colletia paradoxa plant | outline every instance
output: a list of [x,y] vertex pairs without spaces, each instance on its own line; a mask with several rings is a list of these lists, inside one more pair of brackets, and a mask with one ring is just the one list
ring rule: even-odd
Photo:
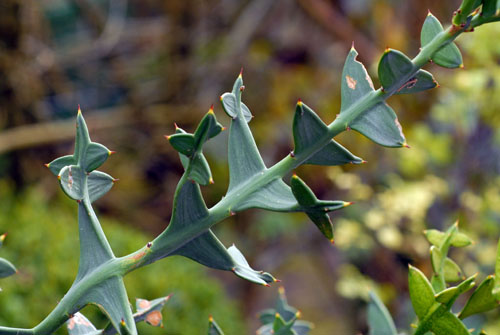
[[[382,87],[375,89],[365,67],[356,59],[357,53],[353,45],[347,56],[342,75],[340,114],[327,126],[311,108],[299,100],[295,108],[293,124],[293,152],[271,167],[265,166],[248,125],[252,118],[251,110],[241,101],[244,88],[241,72],[235,82],[232,91],[221,96],[222,108],[231,119],[228,148],[229,185],[226,195],[209,210],[206,206],[199,187],[212,183],[210,167],[202,152],[204,144],[224,130],[211,108],[192,134],[178,127],[167,139],[178,152],[185,170],[175,190],[173,211],[169,225],[158,237],[130,255],[115,257],[91,204],[110,190],[115,180],[107,174],[96,170],[106,161],[112,152],[102,145],[91,141],[83,116],[78,112],[76,123],[76,140],[74,154],[55,159],[47,166],[58,179],[62,189],[77,204],[80,247],[79,269],[73,285],[48,316],[32,329],[0,327],[0,334],[50,335],[67,322],[69,334],[137,334],[136,323],[143,320],[153,325],[161,325],[161,309],[168,297],[150,301],[138,299],[136,314],[132,311],[123,281],[125,274],[171,255],[182,255],[211,268],[230,271],[249,281],[266,286],[277,280],[269,273],[252,269],[241,252],[234,245],[228,248],[210,231],[213,225],[239,212],[252,208],[283,212],[304,212],[328,240],[333,241],[333,225],[327,213],[349,206],[351,202],[319,200],[301,178],[294,174],[288,185],[282,178],[302,164],[325,165],[359,164],[365,162],[332,139],[339,133],[353,129],[380,145],[388,147],[408,147],[395,112],[384,100],[395,94],[411,94],[434,88],[437,84],[432,75],[421,68],[431,61],[443,67],[452,68],[462,67],[462,56],[453,41],[460,35],[486,23],[500,20],[500,0],[464,0],[453,16],[451,26],[444,29],[438,19],[429,13],[422,27],[420,52],[412,60],[398,50],[386,49],[378,65],[378,76]],[[433,259],[435,275],[431,285],[419,270],[410,267],[410,295],[419,320],[414,334],[433,333],[437,335],[470,334],[457,316],[449,308],[457,296],[472,287],[473,277],[454,288],[446,288],[447,250],[457,235],[449,231],[436,240]],[[487,297],[489,307],[500,300],[498,274],[477,289],[471,299],[481,300]],[[79,311],[88,304],[96,304],[109,319],[109,325],[98,331]],[[292,327],[285,326],[291,319],[281,321],[275,315],[277,331],[267,332],[277,334],[301,334]],[[465,308],[462,315],[483,309],[476,307]]]

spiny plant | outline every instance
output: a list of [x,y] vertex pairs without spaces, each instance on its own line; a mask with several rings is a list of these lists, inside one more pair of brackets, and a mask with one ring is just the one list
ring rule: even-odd
[[464,0],[454,15],[451,26],[444,29],[438,19],[429,13],[422,27],[420,52],[412,60],[398,50],[386,49],[378,65],[378,76],[382,87],[375,89],[366,69],[356,58],[358,54],[353,45],[347,56],[342,75],[340,112],[331,124],[326,125],[311,108],[299,100],[295,108],[293,124],[293,150],[279,162],[267,169],[256,145],[248,124],[252,118],[251,110],[241,101],[244,88],[241,72],[235,82],[232,91],[221,96],[222,107],[231,120],[228,146],[229,186],[225,197],[208,210],[199,188],[213,182],[209,165],[203,154],[203,145],[225,129],[216,119],[212,108],[203,118],[194,132],[189,133],[177,127],[175,133],[166,138],[178,152],[185,170],[175,190],[172,216],[169,225],[158,237],[133,253],[122,257],[115,257],[91,204],[110,190],[116,180],[109,175],[95,170],[106,161],[112,152],[102,145],[91,141],[82,113],[77,114],[75,153],[57,159],[48,164],[50,171],[58,177],[62,190],[77,203],[80,246],[79,268],[73,285],[47,317],[32,329],[0,327],[0,334],[24,334],[47,335],[55,331],[88,304],[96,304],[111,322],[104,330],[91,330],[90,334],[111,332],[111,328],[119,334],[137,334],[134,317],[122,278],[129,272],[169,256],[182,255],[211,268],[230,271],[243,278],[262,285],[268,285],[276,280],[271,274],[252,269],[241,252],[234,245],[228,248],[210,231],[213,225],[239,212],[252,208],[283,212],[304,212],[328,240],[333,241],[333,225],[327,213],[349,206],[350,202],[319,200],[305,182],[296,175],[291,178],[289,187],[282,179],[301,164],[324,165],[360,164],[364,161],[332,139],[340,133],[352,128],[378,144],[389,147],[408,147],[395,112],[384,100],[395,94],[415,93],[436,87],[437,83],[431,74],[421,68],[431,61],[439,65],[450,68],[462,67],[462,56],[453,41],[460,35],[486,23],[500,20],[500,2],[496,0]]
[[[417,267],[409,266],[409,290],[411,302],[418,321],[413,327],[415,328],[414,335],[422,335],[431,332],[437,335],[469,335],[475,330],[468,330],[462,320],[473,315],[489,311],[498,307],[500,303],[500,240],[498,248],[494,275],[487,276],[473,292],[461,310],[458,314],[453,313],[452,308],[457,299],[463,294],[475,287],[477,274],[464,278],[462,268],[447,256],[451,247],[465,247],[473,243],[469,236],[459,231],[457,222],[445,232],[434,230],[428,230],[424,232],[427,239],[431,245],[430,250],[430,256],[433,272],[430,281]],[[396,327],[388,311],[376,294],[371,293],[371,301],[368,308],[368,321],[370,329],[370,335],[397,335]],[[487,335],[483,330],[478,330],[477,334]],[[454,286],[449,286],[449,283],[458,283]]]
[[[278,297],[274,308],[265,309],[259,313],[258,317],[262,325],[256,332],[257,335],[308,335],[313,326],[310,322],[299,320],[300,312],[295,308],[289,305],[286,297],[284,288],[280,286]],[[223,330],[218,325],[212,317],[210,317],[208,335],[224,335]]]

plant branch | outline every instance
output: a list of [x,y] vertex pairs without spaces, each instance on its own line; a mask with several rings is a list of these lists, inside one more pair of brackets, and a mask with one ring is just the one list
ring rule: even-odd
[[[412,61],[413,67],[412,72],[397,79],[397,83],[387,90],[380,88],[365,95],[340,114],[328,127],[328,131],[320,137],[311,145],[296,155],[288,155],[271,167],[251,177],[245,182],[234,187],[231,191],[231,195],[224,198],[214,206],[208,210],[208,214],[196,222],[192,222],[184,229],[172,231],[172,225],[168,226],[158,237],[146,246],[127,256],[116,258],[111,254],[111,258],[95,267],[91,268],[90,272],[78,279],[56,307],[40,324],[32,329],[24,329],[0,327],[0,334],[15,334],[46,335],[51,333],[61,326],[78,308],[80,302],[80,298],[105,281],[114,277],[121,277],[135,269],[154,262],[171,254],[205,232],[217,223],[225,219],[233,214],[232,209],[252,194],[274,181],[280,179],[311,157],[325,146],[338,134],[349,129],[348,125],[362,114],[393,95],[425,65],[437,51],[451,42],[464,31],[468,29],[468,26],[460,27],[452,26],[438,34],[427,44],[420,51]],[[179,181],[175,193],[176,200],[182,188],[189,181],[188,176],[191,168],[190,163]],[[83,204],[94,225],[96,219],[90,204],[89,195],[85,194]],[[498,20],[500,18],[488,19],[474,18],[471,22],[471,27],[476,27],[484,23]],[[177,201],[174,200],[174,209]]]

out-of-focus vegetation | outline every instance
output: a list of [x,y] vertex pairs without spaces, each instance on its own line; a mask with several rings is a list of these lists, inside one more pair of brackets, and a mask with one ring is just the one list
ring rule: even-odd
[[[5,0],[0,3],[0,147],[1,202],[0,233],[10,232],[1,255],[13,262],[21,273],[1,281],[0,325],[33,326],[49,312],[37,300],[54,305],[71,284],[77,269],[76,210],[58,196],[61,191],[43,164],[72,151],[73,121],[77,104],[81,104],[93,139],[118,152],[108,162],[105,170],[121,180],[97,205],[117,254],[123,254],[142,244],[164,228],[171,212],[172,194],[183,167],[162,135],[172,132],[174,118],[184,129],[192,131],[195,123],[222,92],[228,91],[242,65],[245,72],[246,102],[256,117],[250,123],[266,163],[276,161],[291,150],[291,118],[297,97],[305,101],[327,121],[332,121],[340,106],[340,72],[352,40],[366,64],[374,63],[387,45],[414,56],[419,45],[419,32],[428,8],[445,23],[460,1],[341,0],[251,1],[119,0]],[[235,242],[255,267],[266,269],[282,280],[290,299],[315,326],[313,334],[349,334],[366,331],[363,309],[369,288],[376,287],[401,328],[412,322],[407,291],[407,262],[430,272],[426,243],[421,231],[429,227],[442,229],[458,218],[462,229],[475,238],[475,245],[453,254],[468,276],[476,272],[491,273],[500,226],[500,44],[500,25],[491,24],[460,37],[457,43],[464,54],[465,70],[444,70],[430,65],[441,87],[428,93],[390,98],[412,148],[395,150],[378,147],[356,133],[343,134],[338,141],[369,162],[361,166],[336,168],[301,167],[300,172],[320,198],[353,200],[357,204],[334,216],[336,224],[335,247],[322,239],[305,216],[249,211],[215,228],[224,243]],[[159,333],[196,334],[205,331],[208,314],[212,314],[228,334],[249,333],[258,328],[254,313],[270,303],[274,292],[210,270],[184,259],[168,259],[125,277],[131,296],[150,299],[173,292],[164,312],[166,328]],[[209,206],[222,197],[227,186],[225,137],[221,135],[206,149],[216,184],[203,189]],[[473,321],[492,334],[500,327],[498,310]],[[227,124],[219,106],[215,108],[221,122]],[[242,331],[241,314],[248,324]],[[205,278],[196,284],[188,278]]]

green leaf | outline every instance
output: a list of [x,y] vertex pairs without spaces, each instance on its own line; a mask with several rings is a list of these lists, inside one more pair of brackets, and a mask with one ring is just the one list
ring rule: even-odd
[[174,207],[171,220],[166,232],[173,233],[186,229],[195,222],[199,222],[204,218],[208,216],[208,210],[203,199],[199,185],[195,183],[185,182],[181,187],[174,201]]
[[[315,112],[300,101],[297,104],[293,124],[294,148],[294,155],[299,155],[310,147],[328,132],[328,128]],[[304,164],[323,165],[335,166],[349,163],[354,164],[361,164],[363,160],[349,152],[349,151],[332,139],[329,143],[304,162]]]
[[435,246],[431,246],[430,250],[431,258],[431,262],[434,273],[439,274],[443,265],[443,256],[440,250]]
[[[211,172],[210,167],[205,157],[201,151],[191,158],[181,153],[178,154],[185,171],[187,169],[189,164],[192,164],[191,169],[188,176],[189,179],[194,181],[201,185],[207,185],[213,183],[212,173]],[[176,126],[176,134],[187,134],[184,130]]]
[[[428,241],[434,246],[441,247],[447,237],[446,233],[433,229],[425,230],[424,233]],[[456,247],[464,247],[472,244],[472,240],[465,234],[457,231],[453,235],[450,241],[450,245]]]
[[396,90],[396,94],[415,93],[436,87],[437,83],[429,72],[422,70],[418,70],[416,74],[405,82],[401,82],[401,78],[406,77],[416,70],[412,62],[406,55],[399,51],[391,49],[387,49],[380,60],[378,67],[378,73],[381,84],[386,91]]
[[104,146],[100,144],[91,141],[87,127],[87,126],[79,108],[76,120],[76,134],[74,154],[65,156],[58,158],[46,165],[54,175],[60,175],[61,170],[66,166],[75,165],[80,166],[85,172],[90,172],[102,165],[113,152],[112,152]]
[[231,191],[241,185],[246,183],[251,177],[259,173],[263,172],[266,168],[247,123],[241,118],[236,118],[231,121],[229,133],[228,148],[228,159],[230,179],[227,197]]
[[97,330],[93,324],[81,313],[77,312],[71,318],[66,321],[66,324],[69,335],[97,335],[102,334],[102,330]]
[[305,212],[308,216],[323,234],[326,237],[333,243],[333,225],[327,213],[333,211],[341,209],[352,204],[351,202],[337,201],[330,201],[318,200],[312,191],[298,176],[294,175],[291,180],[292,191],[300,206],[300,210]]
[[203,144],[210,139],[218,135],[223,129],[222,125],[219,124],[216,119],[213,110],[213,105],[209,111],[200,122],[194,134],[194,142],[195,142],[194,146],[196,151],[200,151]]
[[80,201],[84,198],[85,192],[84,188],[85,184],[86,175],[83,169],[76,165],[69,165],[61,169],[58,177],[60,185],[62,189],[71,199],[75,200]]
[[208,335],[224,335],[224,333],[220,327],[212,317],[210,316],[209,318],[209,322]]
[[283,319],[287,322],[288,322],[298,317],[298,313],[299,313],[297,309],[289,305],[287,299],[284,288],[280,287],[278,291],[278,297],[276,303],[275,309],[275,313],[279,313]]
[[11,263],[7,260],[3,258],[0,258],[0,278],[4,278],[12,275],[16,273],[17,271],[13,264]]
[[211,268],[222,270],[231,271],[235,265],[235,263],[225,247],[210,229],[209,231],[194,239],[174,252],[174,254],[183,256],[191,259],[201,264]]
[[86,151],[85,160],[83,167],[86,172],[90,172],[101,166],[107,159],[112,153],[109,149],[99,143],[91,142],[87,147]]
[[105,237],[100,224],[90,204],[86,201],[81,201],[78,205],[78,221],[79,229],[80,251],[80,257],[78,274],[76,279],[74,285],[81,279],[101,265],[114,257],[113,253]]
[[242,201],[232,208],[232,211],[236,212],[251,208],[258,208],[273,211],[278,211],[287,212],[299,210],[299,206],[289,186],[284,183],[281,179],[279,179],[269,183],[251,194]]
[[176,150],[180,153],[190,157],[194,153],[195,149],[195,139],[193,134],[185,133],[177,133],[166,137],[167,139],[174,148]]
[[234,244],[226,250],[230,255],[236,265],[233,269],[234,273],[242,278],[261,285],[269,286],[268,283],[276,282],[277,281],[273,276],[268,273],[260,271],[256,271],[251,268],[242,253],[238,250]]
[[356,50],[352,47],[345,62],[342,75],[341,88],[341,113],[346,111],[351,106],[361,99],[367,94],[374,91],[373,83],[363,64],[356,60],[358,54]]
[[272,329],[272,334],[279,335],[296,335],[292,328],[295,319],[291,321],[287,322],[285,321],[279,313],[276,313],[275,318]]
[[412,304],[416,314],[420,321],[423,319],[429,311],[433,304],[435,303],[434,292],[432,287],[428,280],[422,272],[418,269],[410,265],[409,268],[409,291]]
[[495,298],[493,294],[494,283],[495,281],[493,275],[490,275],[479,285],[470,297],[462,310],[459,315],[459,319],[464,319],[472,315],[482,313],[493,309],[498,307],[500,303],[499,299]]
[[469,290],[475,285],[474,281],[477,275],[473,275],[465,280],[457,286],[448,288],[440,292],[435,296],[436,300],[446,306],[447,309],[450,309],[453,304],[458,297]]
[[391,49],[386,49],[378,64],[378,74],[380,82],[384,89],[385,90],[391,90],[395,88],[394,86],[399,84],[400,78],[407,76],[414,71],[414,67],[412,62],[406,55],[399,51]]
[[[196,182],[201,185],[205,185],[212,184],[213,182],[212,174],[208,163],[205,157],[202,153],[199,153],[192,159],[191,164],[193,165],[189,174],[188,178]],[[183,154],[179,153],[180,159],[184,169],[187,169],[189,162],[189,158]]]
[[73,155],[67,155],[58,158],[47,164],[46,165],[49,169],[54,175],[58,176],[61,170],[66,166],[70,165],[74,165],[77,163],[76,160]]
[[443,268],[444,278],[446,282],[456,282],[462,279],[462,277],[463,277],[461,268],[452,260],[449,258],[445,258]]
[[233,89],[231,93],[224,93],[220,98],[224,110],[233,120],[238,118],[238,116],[242,116],[246,123],[250,122],[253,116],[248,108],[245,104],[241,102],[241,93],[244,88],[243,84],[242,73],[240,73],[233,86]]
[[114,185],[115,179],[109,175],[105,173],[98,171],[92,171],[87,178],[88,192],[91,203],[92,202],[96,201],[109,191],[112,187]]
[[457,297],[459,291],[457,287],[451,287],[442,291],[435,295],[435,297],[436,301],[442,304],[448,304]]
[[419,70],[415,76],[405,83],[405,86],[399,89],[395,94],[400,94],[415,93],[423,91],[437,87],[438,85],[437,81],[434,78],[432,74],[424,70]]
[[[234,119],[237,117],[238,113],[236,98],[234,94],[230,93],[224,93],[221,97],[221,101],[223,108],[227,115]],[[244,120],[249,123],[253,117],[249,109],[245,104],[241,102],[240,108],[243,115]]]
[[[452,68],[463,67],[463,63],[462,56],[458,48],[455,43],[451,42],[440,49],[431,57],[432,61],[438,65],[448,68]],[[443,27],[437,18],[429,12],[429,13],[424,22],[421,32],[421,46],[423,47],[429,43],[437,35],[443,31]]]
[[448,311],[439,317],[434,319],[431,325],[432,332],[436,335],[471,335],[467,329],[463,323],[453,314]]
[[[300,320],[296,320],[291,328],[282,328],[277,332],[273,330],[274,323],[267,324],[260,327],[257,331],[257,335],[278,335],[276,334],[283,335],[308,335],[313,327],[311,323]],[[274,315],[273,318],[274,321]]]
[[216,237],[211,230],[207,232],[189,242],[174,252],[173,254],[180,255],[191,259],[205,266],[221,270],[231,271],[240,277],[249,281],[263,285],[276,281],[273,276],[265,272],[252,270],[245,258],[241,253],[234,245],[227,249]]
[[374,292],[370,292],[370,302],[368,306],[368,310],[367,315],[369,330],[369,335],[397,335],[397,331],[394,324],[393,320],[389,312],[385,306],[379,298]]
[[120,335],[128,334],[137,335],[137,332],[133,315],[131,310],[123,280],[121,277],[112,277],[91,288],[83,296],[76,305],[79,310],[87,304],[95,304],[107,317],[110,321],[113,327],[117,330]]
[[384,102],[382,102],[361,114],[350,124],[350,128],[357,131],[370,139],[380,145],[388,147],[408,147],[400,124],[394,111]]
[[[389,147],[396,147],[407,146],[405,138],[402,132],[401,126],[394,111],[384,102],[380,102],[371,108],[362,113],[349,123],[346,126],[359,132],[373,141],[378,144]],[[341,95],[341,116],[352,105],[374,91],[372,82],[363,64],[356,60],[358,53],[354,48],[351,48],[345,63],[342,76]]]
[[321,211],[315,210],[318,200],[312,191],[298,176],[294,175],[291,180],[291,185],[292,191],[300,206],[302,206],[308,216],[318,228],[324,236],[333,242],[333,225],[328,215],[325,211]]
[[286,331],[291,332],[291,334],[302,335],[307,335],[314,326],[310,323],[305,321],[297,320],[300,314],[297,309],[288,304],[284,288],[280,286],[278,298],[276,302],[275,308],[272,308],[261,311],[258,316],[260,321],[263,325],[257,332],[257,334],[262,334],[271,335],[276,333],[273,328],[278,314],[281,319],[279,322],[283,325],[292,326],[287,328],[280,328],[279,331],[284,331],[287,335]]

